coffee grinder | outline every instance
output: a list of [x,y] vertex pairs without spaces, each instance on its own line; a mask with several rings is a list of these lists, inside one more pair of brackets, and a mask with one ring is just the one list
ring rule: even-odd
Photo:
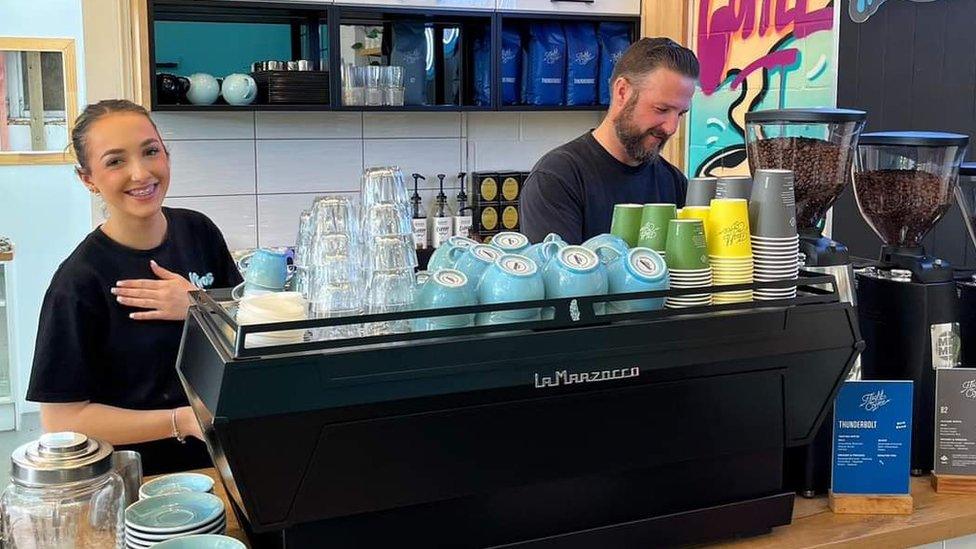
[[[846,246],[823,235],[826,213],[839,197],[848,184],[856,145],[866,119],[866,111],[831,108],[805,108],[746,112],[746,141],[750,169],[754,174],[757,169],[788,169],[794,171],[795,183],[796,217],[800,253],[806,270],[835,276],[839,298],[854,305],[853,272],[849,253]],[[832,422],[832,413],[825,420],[813,442],[805,447],[788,449],[785,462],[786,476],[792,488],[806,497],[825,492],[829,488]],[[848,379],[859,379],[859,362],[855,363]]]
[[833,275],[837,282],[837,289],[844,301],[855,303],[851,262],[847,247],[823,235],[823,230],[826,213],[839,197],[850,180],[851,167],[858,138],[866,120],[866,111],[830,108],[760,110],[746,113],[746,140],[750,170],[774,168],[793,170],[795,178],[796,218],[800,249],[805,270]]
[[[971,269],[967,270],[956,269],[956,276],[959,301],[959,316],[961,343],[961,362],[964,367],[976,367],[976,276]],[[957,203],[972,243],[976,247],[976,162],[967,162],[960,165],[958,183],[955,191]],[[969,258],[967,253],[967,265],[974,258]]]
[[936,368],[953,367],[958,364],[959,338],[956,286],[949,262],[927,255],[920,243],[925,234],[938,222],[950,206],[959,170],[968,142],[966,135],[929,132],[881,132],[861,135],[857,149],[854,176],[855,197],[862,217],[883,242],[879,263],[856,274],[859,323],[866,346],[861,358],[863,378],[877,380],[910,380],[914,382],[914,399],[911,468],[913,476],[929,473],[933,464],[933,430]]

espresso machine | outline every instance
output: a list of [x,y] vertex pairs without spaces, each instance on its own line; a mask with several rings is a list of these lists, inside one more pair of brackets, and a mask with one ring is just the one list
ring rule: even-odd
[[960,165],[968,144],[966,135],[930,132],[881,132],[862,134],[858,144],[854,175],[855,198],[862,217],[883,242],[879,262],[856,273],[859,324],[866,343],[861,359],[864,380],[911,380],[915,384],[911,470],[913,475],[927,474],[933,466],[933,430],[936,368],[955,367],[959,361],[959,329],[956,284],[950,262],[927,255],[921,244],[922,239],[950,207]]
[[[746,141],[750,169],[754,174],[757,169],[789,169],[795,173],[796,218],[800,252],[804,270],[834,275],[841,300],[855,304],[853,268],[847,246],[824,236],[823,231],[826,213],[839,197],[850,181],[851,168],[857,142],[866,120],[866,111],[831,108],[805,108],[746,112]],[[829,415],[812,443],[803,447],[791,448],[787,454],[785,466],[791,487],[807,498],[826,491],[830,481],[830,467],[832,414]],[[859,362],[856,361],[847,379],[860,379]]]
[[[959,318],[961,342],[961,362],[964,367],[976,367],[976,274],[971,270],[956,270],[957,289],[959,300]],[[959,170],[958,184],[955,190],[957,202],[972,244],[976,247],[976,197],[976,162],[961,163]],[[976,259],[970,256],[968,249],[966,255],[967,265],[972,264]]]

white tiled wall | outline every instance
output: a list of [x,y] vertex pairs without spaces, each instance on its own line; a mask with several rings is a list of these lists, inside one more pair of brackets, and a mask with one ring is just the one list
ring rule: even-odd
[[331,192],[357,192],[364,167],[395,164],[401,167],[409,183],[413,172],[426,176],[421,192],[427,205],[436,193],[438,173],[445,173],[446,194],[453,199],[457,192],[458,171],[503,170],[529,171],[542,154],[598,125],[603,113],[332,113],[328,112],[250,113],[165,113],[152,114],[172,155],[172,177],[166,205],[196,209],[208,215],[222,229],[230,248],[293,245],[299,214],[318,195]]

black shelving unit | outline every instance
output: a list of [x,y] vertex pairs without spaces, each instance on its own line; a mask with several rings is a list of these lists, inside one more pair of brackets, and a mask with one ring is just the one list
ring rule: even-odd
[[[523,12],[498,12],[486,10],[463,10],[376,6],[331,5],[296,2],[285,3],[214,0],[148,0],[149,69],[152,75],[167,69],[157,65],[154,23],[158,21],[287,24],[291,25],[291,51],[293,59],[312,59],[315,70],[329,70],[330,90],[329,104],[255,104],[236,106],[220,102],[210,105],[176,105],[159,103],[154,84],[151,91],[151,110],[173,112],[286,111],[402,112],[567,111],[599,111],[607,109],[604,105],[564,106],[502,105],[500,64],[501,30],[505,21],[520,23],[533,20],[562,21],[614,21],[630,23],[633,27],[632,40],[638,36],[640,17]],[[341,94],[341,73],[340,26],[347,24],[380,24],[393,21],[414,21],[460,27],[461,73],[458,104],[387,106],[343,106]],[[468,43],[470,32],[475,25],[488,29],[491,45],[490,104],[474,106],[472,96],[472,49]],[[319,54],[322,29],[327,29],[328,54],[319,67]]]
[[[496,33],[493,37],[493,90],[502,90],[500,58],[501,40],[502,29],[508,24],[523,26],[534,21],[587,22],[616,22],[629,23],[631,27],[631,44],[639,35],[639,29],[640,21],[639,17],[614,16],[595,16],[583,14],[560,14],[556,15],[546,12],[516,12],[502,11],[496,13]],[[609,106],[600,104],[590,105],[544,105],[540,106],[523,104],[504,105],[498,96],[496,103],[498,111],[605,111]],[[599,92],[596,99],[599,101]]]

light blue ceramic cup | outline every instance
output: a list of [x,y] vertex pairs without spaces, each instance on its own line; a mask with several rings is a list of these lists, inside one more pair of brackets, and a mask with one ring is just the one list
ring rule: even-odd
[[259,295],[265,293],[282,291],[295,270],[294,265],[287,264],[288,254],[269,249],[260,248],[240,258],[237,263],[238,268],[242,275],[244,281],[232,290],[232,298],[240,299],[241,295]]
[[[608,289],[611,294],[664,290],[669,288],[669,276],[665,261],[661,255],[652,249],[643,247],[631,248],[624,256],[611,246],[603,246],[596,251],[606,265],[608,278]],[[658,310],[663,307],[665,299],[661,298],[609,302],[610,313],[625,313],[641,311]]]
[[[474,285],[464,273],[455,269],[441,269],[429,275],[419,289],[416,300],[416,308],[421,309],[438,309],[477,305],[478,299]],[[474,322],[474,314],[466,314],[416,319],[415,325],[420,330],[433,330],[459,328],[471,326]]]
[[490,244],[506,253],[515,254],[522,254],[523,251],[530,246],[530,242],[526,236],[517,232],[506,232],[498,232],[492,239]]
[[482,244],[478,244],[464,250],[460,257],[457,261],[454,268],[459,271],[463,272],[467,277],[472,286],[476,289],[481,277],[485,270],[505,253],[493,246]]
[[290,268],[287,262],[287,255],[273,250],[261,248],[241,258],[238,262],[238,266],[246,282],[262,287],[282,290],[290,277]]
[[[515,254],[505,254],[484,271],[477,292],[480,304],[490,304],[540,300],[545,299],[545,289],[540,270],[534,261],[524,256]],[[540,319],[540,308],[505,311],[497,311],[478,314],[476,320],[478,325],[498,324],[536,320]]]
[[[605,295],[608,290],[607,272],[596,253],[582,246],[571,246],[560,247],[550,258],[543,270],[543,277],[547,299],[600,295]],[[594,311],[596,315],[605,314],[605,303],[594,303]],[[543,251],[543,257],[551,256],[550,251],[556,249],[550,244]],[[548,319],[554,317],[551,308],[543,311],[543,317]]]
[[453,268],[456,262],[467,249],[477,244],[474,240],[460,236],[451,237],[433,252],[427,266],[427,270],[431,273],[444,268]]
[[531,245],[520,253],[535,261],[540,268],[544,267],[546,262],[543,258],[542,253],[542,248],[551,242],[556,243],[560,248],[568,245],[562,238],[561,236],[555,233],[549,233],[541,242]]
[[629,246],[625,240],[618,236],[609,233],[605,233],[593,237],[582,243],[582,246],[595,252],[599,248],[602,246],[610,246],[617,250],[621,255],[625,255],[629,249]]

